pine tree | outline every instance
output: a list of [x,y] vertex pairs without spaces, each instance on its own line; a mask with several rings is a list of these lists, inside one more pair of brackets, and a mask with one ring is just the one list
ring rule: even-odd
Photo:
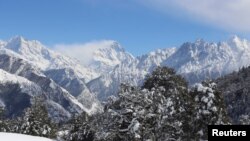
[[152,73],[146,76],[144,83],[142,87],[143,88],[147,88],[145,89],[151,90],[152,88],[163,87],[167,90],[169,90],[173,89],[177,87],[181,88],[182,87],[185,89],[183,90],[187,90],[188,84],[186,80],[180,75],[177,75],[174,69],[166,67],[157,67]]
[[193,123],[190,123],[192,114],[191,114],[193,109],[192,108],[191,98],[188,92],[188,84],[186,80],[181,76],[176,74],[176,73],[173,68],[163,67],[158,67],[154,72],[153,70],[152,74],[147,76],[144,83],[143,88],[149,89],[150,90],[160,88],[164,88],[165,90],[163,94],[166,100],[166,105],[163,107],[165,108],[164,113],[164,119],[163,126],[162,126],[165,131],[163,132],[169,132],[169,136],[168,137],[174,140],[186,140],[191,137],[190,129],[192,125],[191,124]]
[[23,134],[27,134],[37,136],[49,137],[51,138],[55,137],[55,135],[56,125],[51,123],[51,121],[49,117],[48,118],[48,113],[46,108],[41,98],[36,98],[34,101],[34,102],[31,107],[26,109],[24,116],[20,118],[19,119],[20,124],[15,128],[17,133],[18,132]]
[[69,131],[68,132],[63,138],[67,141],[93,141],[94,137],[94,133],[90,126],[89,116],[84,112],[83,113],[79,115],[74,117],[68,124],[66,124],[67,127],[65,128]]
[[6,130],[6,125],[3,118],[4,108],[2,107],[0,107],[0,132],[5,132]]
[[165,88],[159,85],[158,88],[153,88],[150,90],[137,88],[125,85],[122,85],[121,91],[118,96],[118,98],[109,99],[108,103],[105,106],[104,113],[102,114],[94,121],[96,129],[95,140],[98,141],[108,140],[111,141],[143,141],[150,140],[154,141],[175,140],[188,140],[186,135],[184,126],[186,121],[184,113],[185,109],[177,106],[184,106],[177,102],[180,98],[175,97],[176,93],[172,95],[167,97],[165,96],[166,92]]
[[207,125],[213,125],[230,124],[230,121],[227,115],[223,97],[222,93],[219,92],[216,87],[216,84],[212,82],[204,82],[201,84],[196,84],[190,93],[194,99],[194,103],[193,120],[193,133],[194,133],[193,137],[195,137],[195,140],[207,140],[207,136],[208,132],[207,129]]

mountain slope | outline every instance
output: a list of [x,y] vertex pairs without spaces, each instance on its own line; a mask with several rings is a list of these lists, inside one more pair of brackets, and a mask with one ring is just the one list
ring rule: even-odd
[[172,48],[160,49],[138,57],[134,57],[128,53],[115,41],[110,41],[103,47],[98,47],[88,50],[92,50],[88,64],[80,65],[80,62],[58,53],[47,48],[37,41],[28,41],[21,37],[17,37],[5,42],[1,42],[3,48],[13,51],[14,55],[26,61],[40,70],[44,76],[50,78],[58,85],[66,90],[80,102],[86,104],[86,107],[91,108],[90,101],[95,101],[96,95],[99,100],[105,100],[108,96],[116,94],[121,83],[128,83],[131,85],[140,85],[143,83],[145,76],[158,66],[166,66],[174,68],[178,74],[180,74],[186,78],[189,82],[191,84],[207,79],[211,79],[219,77],[232,72],[250,64],[250,43],[246,40],[235,36],[227,41],[216,43],[210,43],[203,40],[198,40],[194,43],[188,42],[177,48]]
[[146,55],[140,56],[132,60],[125,61],[115,67],[110,73],[104,74],[98,78],[91,81],[87,84],[91,92],[96,94],[100,100],[105,100],[108,96],[116,94],[119,89],[119,85],[122,83],[128,83],[134,85],[140,85],[143,81],[146,75],[152,71],[156,66],[166,66],[174,68],[178,74],[180,74],[186,78],[189,82],[191,84],[207,79],[213,79],[222,76],[238,69],[244,66],[249,66],[250,64],[249,59],[250,61],[250,43],[246,40],[235,36],[225,42],[213,43],[206,42],[203,40],[197,40],[196,42],[192,43],[189,42],[185,43],[178,48],[170,48],[163,50],[159,50],[150,53]]
[[149,53],[149,54],[138,57],[131,60],[125,60],[120,64],[115,67],[112,71],[106,74],[104,74],[98,78],[91,81],[87,84],[87,85],[91,92],[97,95],[98,99],[102,100],[106,100],[108,96],[115,95],[118,91],[121,83],[127,83],[131,85],[141,85],[145,77],[149,72],[153,71],[154,68],[161,65],[162,61],[163,61],[174,53],[176,49],[174,48],[167,48],[169,49],[158,50],[154,52]]
[[[127,62],[135,59],[134,58],[130,53],[129,53],[124,50],[120,44],[114,41],[105,41],[107,42],[105,46],[99,48],[94,50],[91,55],[91,57],[89,63],[85,66],[89,67],[94,70],[101,75],[107,73],[108,73],[114,69],[114,67],[122,63],[123,62]],[[91,50],[90,48],[89,50]]]
[[23,38],[23,37],[18,36],[9,40],[4,47],[11,50],[20,55],[25,59],[29,61],[32,65],[44,71],[52,69],[58,69],[69,68],[74,70],[78,77],[85,79],[85,81],[89,81],[89,80],[94,78],[98,75],[93,71],[87,68],[80,65],[79,61],[76,60],[56,52],[49,49],[39,42],[40,41],[32,40],[30,41]]
[[248,66],[250,63],[248,60],[250,59],[250,45],[248,41],[240,39],[236,36],[225,42],[213,43],[209,43],[202,40],[198,40],[194,43],[185,43],[177,50],[175,54],[174,54],[166,60],[164,61],[162,65],[171,67],[175,69],[177,73],[181,74],[186,77],[189,82],[192,83],[198,82],[207,79],[216,78],[222,76],[240,68],[244,66]]
[[1,69],[0,70],[0,95],[1,107],[4,107],[6,111],[6,116],[13,117],[21,115],[24,109],[30,106],[32,97],[40,95],[43,93],[40,87],[34,83],[22,77],[11,74]]
[[[92,107],[92,105],[96,107],[96,103],[93,103],[96,101],[92,101],[87,103],[81,103],[65,89],[61,87],[51,79],[47,77],[38,69],[25,60],[24,60],[20,58],[13,52],[7,49],[1,49],[0,52],[0,68],[12,74],[17,75],[23,77],[36,84],[42,89],[42,92],[46,98],[48,103],[48,106],[52,118],[60,118],[55,120],[61,120],[69,118],[71,114],[80,113],[84,111],[90,114],[92,114],[97,109],[93,109],[93,111],[89,111]],[[21,87],[22,90],[26,87]],[[90,97],[86,97],[87,100]],[[54,111],[50,109],[54,109],[56,111]],[[59,114],[60,115],[55,115],[55,114]]]

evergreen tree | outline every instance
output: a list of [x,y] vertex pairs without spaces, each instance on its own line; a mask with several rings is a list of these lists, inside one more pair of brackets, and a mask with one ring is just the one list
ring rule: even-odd
[[6,124],[3,118],[4,108],[2,107],[0,107],[0,132],[5,132],[6,130]]
[[208,132],[207,129],[207,125],[213,125],[230,124],[229,119],[227,115],[223,97],[222,93],[219,92],[216,87],[216,84],[211,82],[204,82],[201,84],[196,84],[190,93],[194,99],[194,103],[193,120],[193,133],[194,133],[193,137],[195,137],[195,140],[207,140],[207,136]]
[[105,106],[103,115],[102,113],[95,122],[97,125],[95,138],[97,141],[101,140],[120,141],[138,141],[136,140],[144,141],[148,140],[155,141],[161,141],[170,140],[174,141],[181,140],[189,140],[191,135],[191,124],[190,126],[192,108],[190,95],[188,94],[187,83],[181,76],[175,74],[174,70],[166,67],[161,68],[159,67],[149,75],[146,79],[142,89],[133,87],[126,85],[121,85],[121,90],[116,99],[112,98]]
[[93,141],[94,137],[94,133],[91,128],[89,122],[90,124],[89,117],[84,111],[83,113],[79,115],[74,117],[68,124],[66,124],[67,127],[65,128],[69,131],[67,133],[63,138],[67,141]]
[[143,88],[150,89],[148,90],[156,89],[161,87],[165,89],[164,93],[163,94],[166,100],[166,104],[165,109],[163,127],[165,131],[165,132],[169,132],[170,136],[169,138],[173,140],[186,140],[191,137],[191,130],[192,123],[190,123],[193,109],[192,108],[192,102],[191,97],[188,92],[188,84],[186,80],[181,76],[176,74],[176,73],[173,68],[163,67],[158,67],[154,72],[153,70],[152,74],[147,76],[144,83]]
[[188,86],[188,84],[186,80],[180,75],[177,75],[174,69],[166,67],[157,67],[152,73],[146,76],[144,83],[142,87],[143,88],[147,88],[145,89],[151,90],[152,88],[163,87],[167,90],[171,90],[177,87],[178,87],[180,91],[180,89],[184,88],[184,91],[186,91]]
[[22,133],[23,134],[27,134],[37,136],[49,137],[52,138],[56,136],[55,134],[56,130],[56,125],[51,123],[51,121],[49,117],[48,118],[48,113],[46,108],[41,98],[36,98],[34,101],[34,102],[30,108],[27,108],[23,117],[19,118],[19,124],[15,128],[16,132]]
[[95,140],[125,141],[154,140],[152,141],[163,139],[168,135],[162,132],[161,126],[163,121],[163,104],[165,100],[164,96],[161,94],[164,89],[155,90],[153,91],[149,91],[145,89],[141,90],[137,88],[123,85],[117,99],[109,99],[109,102],[106,104],[104,113],[99,116],[98,117],[95,122],[98,125],[95,125],[97,131],[96,133]]

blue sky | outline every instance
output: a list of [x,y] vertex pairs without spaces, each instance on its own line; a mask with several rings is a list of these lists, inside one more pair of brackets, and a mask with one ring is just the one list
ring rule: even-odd
[[[245,38],[249,38],[250,25],[248,21],[241,20],[248,14],[241,14],[247,10],[250,3],[245,0],[240,0],[236,3],[230,0],[222,0],[214,4],[216,0],[207,0],[207,2],[200,2],[197,0],[185,0],[181,4],[179,0],[90,0],[0,0],[0,39],[6,40],[16,35],[24,36],[25,38],[38,40],[51,47],[57,44],[68,44],[70,49],[70,44],[83,44],[87,42],[102,40],[115,40],[122,44],[125,49],[135,55],[140,55],[156,49],[181,45],[184,41],[193,41],[200,38],[210,41],[215,41],[226,40],[234,34],[236,34]],[[230,14],[230,10],[232,13],[230,18],[226,13]],[[216,11],[214,8],[218,8],[221,11]],[[194,6],[189,4],[193,2]],[[226,6],[230,4],[234,6]],[[211,12],[213,9],[215,13]]]

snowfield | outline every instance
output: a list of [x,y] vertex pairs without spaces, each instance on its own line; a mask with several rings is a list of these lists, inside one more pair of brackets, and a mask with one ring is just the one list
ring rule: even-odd
[[12,133],[4,133],[0,132],[0,140],[3,141],[54,141],[54,140],[41,137],[39,137],[27,135]]

